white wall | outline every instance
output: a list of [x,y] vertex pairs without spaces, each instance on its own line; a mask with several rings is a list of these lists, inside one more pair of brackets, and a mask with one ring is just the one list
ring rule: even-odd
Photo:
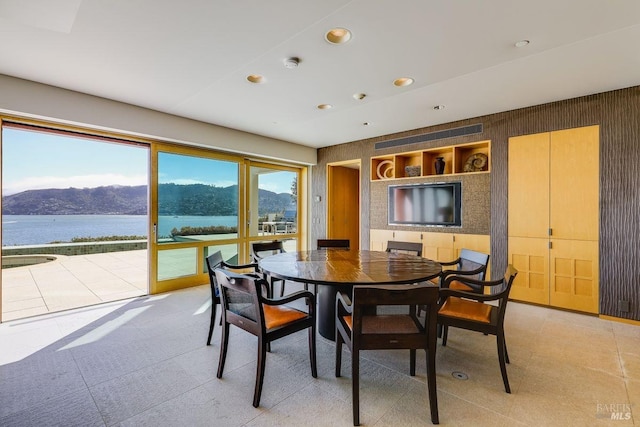
[[313,165],[317,163],[316,149],[232,129],[205,123],[122,103],[0,74],[0,113],[87,127],[197,146],[307,165]]

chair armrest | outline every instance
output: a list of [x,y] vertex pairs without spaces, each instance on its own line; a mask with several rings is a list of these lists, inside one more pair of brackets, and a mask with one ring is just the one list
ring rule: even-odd
[[257,263],[253,263],[237,265],[227,263],[224,261],[221,262],[221,267],[233,270],[252,269],[256,272],[260,270],[258,270],[258,265]]
[[301,291],[294,292],[286,295],[286,296],[278,298],[267,298],[261,297],[261,302],[264,304],[274,306],[286,304],[303,298],[307,299],[307,304],[313,306],[315,305],[316,297],[312,292],[308,291],[301,290]]
[[485,265],[474,270],[459,271],[457,270],[444,270],[440,273],[440,277],[443,282],[447,277],[447,276],[454,275],[475,275],[487,270]]
[[443,265],[447,265],[447,266],[451,265],[455,265],[460,263],[461,262],[461,258],[459,258],[457,259],[452,261],[444,262],[439,262],[439,264]]
[[353,313],[352,303],[349,297],[346,293],[342,292],[338,292],[336,295],[336,307],[335,312],[338,319],[346,315],[349,315]]
[[465,291],[455,290],[447,288],[441,288],[439,295],[441,300],[440,305],[444,303],[448,297],[453,296],[473,300],[480,302],[495,301],[500,300],[501,296],[498,294],[490,295],[471,292]]
[[483,293],[472,292],[466,291],[449,289],[449,285],[453,280],[458,281],[464,284],[473,285],[482,289],[495,287],[504,285],[504,279],[501,279],[493,281],[483,281],[462,276],[452,275],[447,277],[442,286],[439,293],[441,301],[445,301],[448,296],[454,296],[481,301],[488,301],[499,300],[502,296],[502,291],[495,294],[486,295]]

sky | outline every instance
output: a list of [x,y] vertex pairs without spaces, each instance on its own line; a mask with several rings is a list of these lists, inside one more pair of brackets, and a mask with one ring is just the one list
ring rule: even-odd
[[[148,183],[149,148],[142,146],[100,142],[79,138],[9,128],[5,127],[2,131],[2,183],[3,197],[31,189],[68,188],[92,188],[109,185],[121,185],[125,186],[144,185]],[[159,161],[159,183],[173,182],[180,184],[199,183],[224,187],[237,183],[237,163],[171,154],[161,154]],[[294,174],[289,171],[260,175],[259,188],[278,193],[290,193],[291,184]]]

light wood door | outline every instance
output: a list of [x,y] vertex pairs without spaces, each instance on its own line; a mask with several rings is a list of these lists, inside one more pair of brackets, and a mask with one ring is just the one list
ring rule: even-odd
[[553,239],[550,254],[550,304],[554,306],[591,313],[599,313],[599,286],[598,241],[585,241]]
[[558,239],[589,240],[593,241],[598,240],[599,226],[599,126],[594,126],[551,132],[550,157],[550,218],[551,238]]
[[549,295],[549,251],[547,238],[535,238],[509,237],[508,242],[509,249],[508,262],[518,270],[518,274],[513,283],[510,293],[511,298],[519,300],[541,304],[548,305],[550,300]]
[[342,166],[330,166],[328,168],[328,187],[329,191],[328,214],[327,238],[334,239],[349,239],[351,249],[359,250],[360,210],[360,170],[355,168]]
[[549,133],[545,133],[509,138],[508,185],[508,201],[509,205],[508,224],[508,236],[543,238],[548,236],[549,222],[549,159],[550,137]]

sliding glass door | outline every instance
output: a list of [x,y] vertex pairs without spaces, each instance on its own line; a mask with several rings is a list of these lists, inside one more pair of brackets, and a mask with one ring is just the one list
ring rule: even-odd
[[2,283],[0,294],[3,321],[134,297],[148,294],[148,266],[147,245],[148,217],[149,145],[106,135],[90,134],[73,129],[64,129],[2,120]]
[[[250,243],[259,240],[284,240],[287,250],[297,250],[304,238],[303,191],[306,186],[307,168],[272,164],[248,159],[242,156],[198,148],[168,144],[114,134],[6,118],[0,116],[2,160],[2,226],[0,233],[3,254],[0,321],[85,305],[207,284],[205,257],[220,250],[224,259],[232,263],[250,263]],[[67,287],[62,289],[53,283],[62,283]]]
[[248,166],[247,181],[248,207],[247,205],[249,235],[252,241],[261,240],[280,240],[284,242],[285,250],[290,251],[296,251],[299,233],[299,217],[298,194],[299,170],[292,168],[285,168],[258,162],[249,162]]
[[205,258],[216,251],[221,251],[224,259],[232,264],[250,262],[250,242],[261,240],[284,240],[287,250],[296,251],[300,234],[298,183],[304,175],[301,169],[251,161],[239,157],[197,149],[171,146],[164,147],[159,145],[154,155],[155,163],[154,184],[152,188],[152,219],[153,223],[151,293],[155,293],[207,283]]

